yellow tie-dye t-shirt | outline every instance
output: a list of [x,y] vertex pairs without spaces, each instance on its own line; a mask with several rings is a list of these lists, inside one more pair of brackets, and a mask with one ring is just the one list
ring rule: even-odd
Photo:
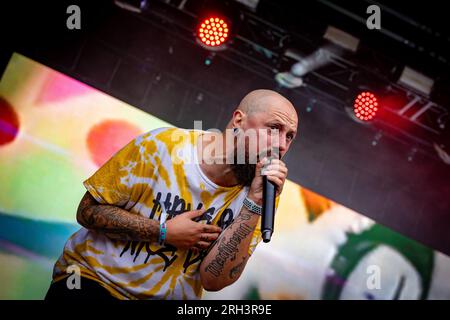
[[[159,221],[163,206],[169,218],[186,211],[204,208],[207,212],[197,221],[217,225],[225,229],[239,213],[248,191],[248,187],[221,187],[209,180],[201,170],[197,162],[196,141],[201,131],[188,130],[175,128],[160,128],[139,136],[118,152],[92,176],[84,182],[84,186],[99,203],[119,206],[135,214]],[[98,281],[115,296],[122,299],[197,299],[201,297],[202,289],[199,273],[199,267],[205,253],[196,254],[189,250],[181,250],[167,244],[163,246],[152,242],[126,241],[112,240],[100,232],[82,228],[67,241],[63,253],[55,265],[53,274],[54,282],[68,276],[67,268],[71,265],[79,266],[82,276]],[[252,254],[261,238],[259,222],[249,248],[249,254]]]

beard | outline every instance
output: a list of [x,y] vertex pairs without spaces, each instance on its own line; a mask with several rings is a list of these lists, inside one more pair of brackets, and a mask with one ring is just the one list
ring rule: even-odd
[[[230,165],[233,173],[239,185],[250,186],[252,182],[255,177],[256,164],[263,157],[272,157],[279,158],[279,153],[278,149],[269,148],[258,154],[253,153],[250,155],[247,142],[243,142],[245,143],[245,160],[240,162],[238,160],[238,151],[237,147],[235,147],[233,157],[234,162]],[[238,145],[235,139],[235,146]]]
[[233,172],[238,184],[245,186],[250,186],[255,176],[256,164],[253,158],[253,164],[250,160],[249,154],[246,150],[245,155],[245,159],[244,163],[239,163],[237,153],[235,149],[234,157],[234,161],[231,165],[232,172]]
[[232,164],[231,167],[235,177],[240,185],[246,186],[250,186],[255,176],[256,164]]

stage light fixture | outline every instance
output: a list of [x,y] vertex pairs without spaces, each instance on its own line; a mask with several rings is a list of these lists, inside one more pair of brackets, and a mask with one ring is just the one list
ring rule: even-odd
[[378,99],[374,94],[369,91],[362,92],[355,98],[353,108],[354,115],[361,121],[371,121],[375,117],[378,110]]
[[114,4],[122,9],[137,13],[142,13],[142,11],[146,9],[148,5],[147,0],[114,0]]
[[196,35],[197,41],[200,45],[209,50],[213,50],[217,51],[226,49],[226,44],[229,39],[230,35],[230,24],[226,18],[216,15],[211,15],[201,20],[198,26]]
[[[303,77],[310,72],[315,70],[323,66],[328,64],[332,59],[333,54],[329,45],[325,47],[321,47],[311,54],[309,56],[303,57],[294,49],[287,49],[284,54],[287,57],[298,61],[291,66],[289,71],[285,72],[279,72],[275,75],[275,79],[280,86],[292,89],[299,87],[303,85]],[[336,53],[339,55],[339,52]]]

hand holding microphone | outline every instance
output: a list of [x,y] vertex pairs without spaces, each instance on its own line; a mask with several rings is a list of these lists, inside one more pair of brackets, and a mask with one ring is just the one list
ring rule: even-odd
[[252,183],[249,191],[248,198],[256,203],[257,205],[262,206],[262,213],[261,230],[264,242],[269,242],[273,231],[275,204],[275,199],[282,191],[285,180],[287,176],[288,170],[284,162],[276,157],[264,158],[257,164],[255,177]]

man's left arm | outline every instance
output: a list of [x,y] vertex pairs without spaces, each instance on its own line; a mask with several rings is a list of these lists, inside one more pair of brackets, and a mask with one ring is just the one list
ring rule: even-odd
[[[250,256],[250,251],[249,249],[254,232],[261,233],[257,228],[260,223],[260,216],[243,207],[240,213],[230,225],[224,230],[216,241],[211,246],[200,266],[200,275],[203,287],[208,291],[217,291],[235,282],[241,275]],[[277,200],[281,193],[288,171],[286,166],[281,160],[273,159],[264,171],[269,181],[273,182],[277,188]],[[261,174],[261,169],[268,163],[264,160],[256,164],[255,177],[250,187],[248,198],[260,205],[262,204],[263,184],[263,180]]]
[[240,276],[249,258],[249,248],[253,234],[259,222],[260,216],[243,207],[240,213],[230,225],[225,229],[217,240],[212,245],[209,252],[203,260],[200,266],[200,275],[202,280],[202,284],[205,290],[210,291],[217,291],[235,282]]

